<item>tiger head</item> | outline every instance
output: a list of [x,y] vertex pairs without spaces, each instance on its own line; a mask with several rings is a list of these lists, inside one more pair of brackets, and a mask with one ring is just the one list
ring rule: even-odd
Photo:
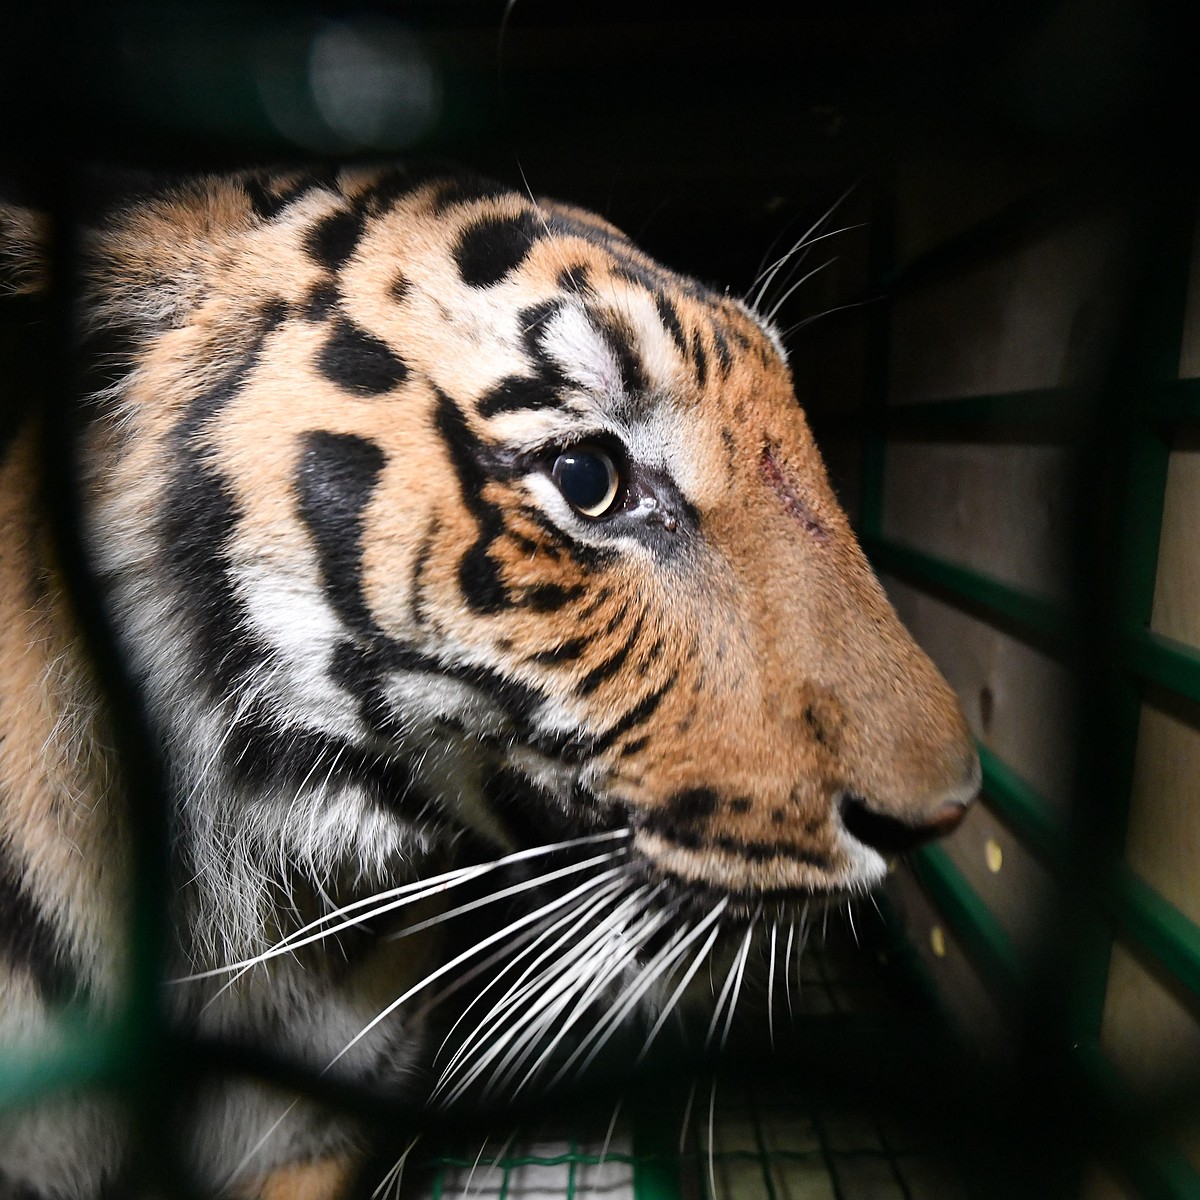
[[[629,829],[633,857],[651,877],[737,897],[844,892],[879,881],[887,852],[955,827],[979,784],[978,760],[954,693],[898,621],[840,509],[798,402],[778,336],[747,305],[665,270],[599,217],[474,181],[399,171],[308,177],[250,175],[198,182],[125,207],[84,248],[90,335],[135,365],[100,388],[88,442],[90,535],[98,572],[190,795],[203,794],[215,777],[281,846],[370,863],[435,845],[448,828],[467,826],[503,844],[540,831]],[[216,835],[233,820],[227,808],[210,820]]]

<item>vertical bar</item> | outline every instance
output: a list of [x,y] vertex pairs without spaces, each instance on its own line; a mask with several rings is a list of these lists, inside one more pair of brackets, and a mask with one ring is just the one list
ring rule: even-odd
[[675,1108],[665,1104],[654,1107],[644,1104],[636,1108],[632,1122],[633,1178],[634,1200],[681,1200],[682,1194],[679,1173],[680,1158],[676,1148],[676,1133],[665,1118]]
[[[1099,395],[1077,520],[1081,549],[1079,568],[1080,594],[1090,602],[1084,616],[1088,651],[1081,662],[1081,754],[1068,845],[1076,850],[1068,883],[1099,898],[1086,886],[1097,870],[1116,868],[1122,859],[1129,815],[1142,702],[1142,687],[1122,669],[1122,631],[1148,627],[1153,604],[1169,447],[1153,420],[1153,405],[1162,383],[1177,377],[1194,216],[1194,183],[1174,170],[1139,168],[1139,187],[1127,211],[1131,234],[1130,276],[1109,375]],[[1074,966],[1067,1031],[1072,1041],[1100,1038],[1113,938],[1098,909],[1071,921],[1080,938],[1070,954]]]
[[756,1146],[763,1178],[766,1200],[778,1200],[778,1194],[774,1180],[773,1160],[766,1143],[758,1101],[752,1085],[748,1085],[746,1094]]

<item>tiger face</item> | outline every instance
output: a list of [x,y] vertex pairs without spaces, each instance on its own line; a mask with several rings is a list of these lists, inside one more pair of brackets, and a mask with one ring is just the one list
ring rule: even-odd
[[[805,900],[867,888],[884,874],[885,854],[954,827],[978,785],[978,762],[953,693],[897,621],[838,506],[796,397],[778,337],[748,306],[664,270],[599,217],[474,180],[397,170],[213,177],[126,201],[79,232],[75,286],[84,400],[71,474],[95,595],[134,678],[165,762],[171,826],[171,1016],[184,1030],[271,1050],[315,1074],[334,1070],[383,1090],[449,1104],[474,1089],[509,1096],[543,1073],[585,1067],[638,1004],[657,1012],[646,1048],[704,960],[725,953],[738,929],[737,981],[765,907],[803,932]],[[0,917],[18,936],[0,940],[0,1047],[47,1027],[63,998],[83,997],[99,1015],[121,1010],[132,851],[104,689],[97,685],[60,574],[44,500],[52,491],[34,409],[0,455]],[[352,1170],[358,1127],[251,1080],[226,1081],[189,1098],[181,1122],[191,1171],[215,1195],[333,1195]],[[0,1122],[0,1191],[97,1197],[119,1183],[126,1153],[120,1112],[87,1097],[59,1112]],[[50,278],[36,249],[45,227],[0,211],[0,274],[6,287],[37,294]],[[471,983],[457,1048],[439,1063],[424,1025],[439,996]],[[522,1014],[497,1035],[511,1004],[478,1005],[520,970]],[[444,923],[490,904],[458,954]],[[453,889],[476,880],[491,891],[464,903]]]
[[[465,826],[510,846],[528,830],[630,829],[633,858],[652,878],[740,899],[863,889],[882,878],[886,852],[954,827],[979,784],[978,760],[954,694],[900,624],[864,559],[826,477],[775,332],[744,304],[663,269],[596,216],[480,183],[391,172],[354,172],[323,180],[254,176],[201,182],[126,210],[92,245],[91,306],[97,328],[123,327],[137,346],[136,368],[108,391],[90,444],[92,543],[136,664],[192,788],[211,791],[215,777],[287,845],[364,865],[435,846],[447,828]],[[305,805],[269,815],[265,795],[300,790]]]

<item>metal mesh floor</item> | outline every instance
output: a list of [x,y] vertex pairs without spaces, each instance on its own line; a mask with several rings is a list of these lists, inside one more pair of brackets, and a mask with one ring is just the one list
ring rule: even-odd
[[827,1024],[843,1040],[897,1008],[886,954],[875,947],[859,946],[842,930],[804,953],[794,977],[759,989],[749,999],[724,1062],[715,1074],[644,1079],[605,1109],[558,1116],[535,1127],[499,1128],[482,1146],[445,1135],[439,1145],[415,1143],[403,1164],[378,1183],[374,1197],[413,1200],[552,1200],[915,1200],[964,1200],[968,1195],[943,1147],[891,1103],[869,1104],[827,1095],[805,1078],[802,1053],[786,1052],[764,1070],[747,1072],[739,1060],[739,1044],[762,1039],[768,998],[776,1009],[773,1023],[781,1043],[796,1028],[819,1041]]

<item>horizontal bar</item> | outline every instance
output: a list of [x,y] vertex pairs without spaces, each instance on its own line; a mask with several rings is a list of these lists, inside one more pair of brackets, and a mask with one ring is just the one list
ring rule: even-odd
[[[1119,865],[1109,877],[1096,884],[1099,902],[1109,919],[1195,996],[1200,998],[1200,928],[1125,865]],[[983,769],[983,788],[989,807],[1038,859],[1060,877],[1071,865],[1068,856],[1066,834],[1048,802],[985,746],[977,746]]]
[[979,572],[915,550],[884,538],[863,538],[864,549],[876,568],[953,595],[990,619],[1000,621],[1026,640],[1040,642],[1059,654],[1067,651],[1074,643],[1078,627],[1064,610],[1052,602],[1029,594]]
[[1200,1001],[1200,928],[1129,868],[1121,866],[1110,883],[1105,906],[1115,922],[1136,945],[1142,947],[1196,998]]
[[1063,863],[1065,839],[1060,823],[1048,801],[1020,777],[986,746],[977,741],[976,746],[980,759],[983,776],[982,788],[989,805],[1012,831],[1038,858],[1051,867],[1058,867]]
[[[1037,643],[1061,657],[1074,648],[1079,630],[1066,611],[1051,602],[1014,588],[987,575],[882,538],[863,537],[863,547],[876,569],[915,582],[929,591],[949,593],[965,609],[980,614],[1026,640]],[[1124,665],[1130,673],[1200,703],[1200,649],[1140,627],[1127,628],[1123,639]]]
[[954,928],[956,936],[979,967],[988,984],[1000,992],[1008,1002],[1019,1000],[1025,988],[1025,969],[1008,936],[987,906],[954,864],[945,850],[936,846],[924,846],[907,859],[921,884]]
[[106,1086],[120,1086],[128,1082],[131,1063],[136,1061],[136,1053],[124,1026],[105,1029],[88,1029],[77,1027],[52,1032],[53,1041],[41,1046],[34,1044],[18,1047],[6,1046],[0,1049],[0,1111],[27,1104],[59,1091]]
[[[985,435],[1018,432],[1037,442],[1057,442],[1076,435],[1088,420],[1092,397],[1077,388],[1049,387],[1008,392],[956,396],[901,404],[891,403],[880,411],[809,412],[809,420],[819,432],[827,434],[889,435],[895,440],[957,434],[967,441]],[[1181,379],[1159,384],[1140,413],[1151,426],[1169,434],[1179,424],[1200,423],[1200,379]]]
[[1147,417],[1154,423],[1169,429],[1180,424],[1200,422],[1200,379],[1191,378],[1169,381],[1159,387],[1146,412]]
[[1127,668],[1135,675],[1200,703],[1200,649],[1142,628],[1127,631],[1125,642],[1125,660]]
[[896,268],[884,281],[892,293],[923,286],[959,272],[1004,252],[1026,246],[1031,239],[1073,217],[1082,218],[1112,196],[1112,180],[1097,172],[1077,171],[1069,178],[1040,187],[1016,199],[974,225],[953,235]]
[[[915,873],[939,910],[945,915],[956,938],[977,965],[987,984],[1001,994],[1003,999],[1020,999],[1025,985],[1024,971],[1008,938],[984,903],[940,847],[926,846],[909,857]],[[1197,1174],[1174,1144],[1147,1144],[1132,1140],[1113,1146],[1122,1168],[1133,1178],[1149,1200],[1192,1200],[1197,1194]],[[1121,1114],[1135,1110],[1134,1099],[1123,1079],[1097,1046],[1087,1051],[1077,1043],[1069,1060],[1079,1067],[1089,1095],[1099,1093],[1114,1125],[1119,1125]]]
[[818,434],[884,434],[895,440],[955,436],[965,440],[987,436],[1021,434],[1021,439],[1042,442],[1064,441],[1077,435],[1087,416],[1086,395],[1076,389],[1048,388],[892,404],[873,412],[830,413],[810,412],[808,417]]
[[1121,1117],[1136,1109],[1134,1099],[1123,1077],[1095,1042],[1088,1039],[1072,1046],[1072,1059],[1084,1077],[1091,1094],[1098,1096],[1113,1119],[1114,1132],[1113,1158],[1128,1176],[1139,1196],[1147,1200],[1192,1200],[1200,1194],[1200,1177],[1176,1145],[1157,1138],[1148,1146],[1144,1137],[1131,1138],[1127,1120]]

